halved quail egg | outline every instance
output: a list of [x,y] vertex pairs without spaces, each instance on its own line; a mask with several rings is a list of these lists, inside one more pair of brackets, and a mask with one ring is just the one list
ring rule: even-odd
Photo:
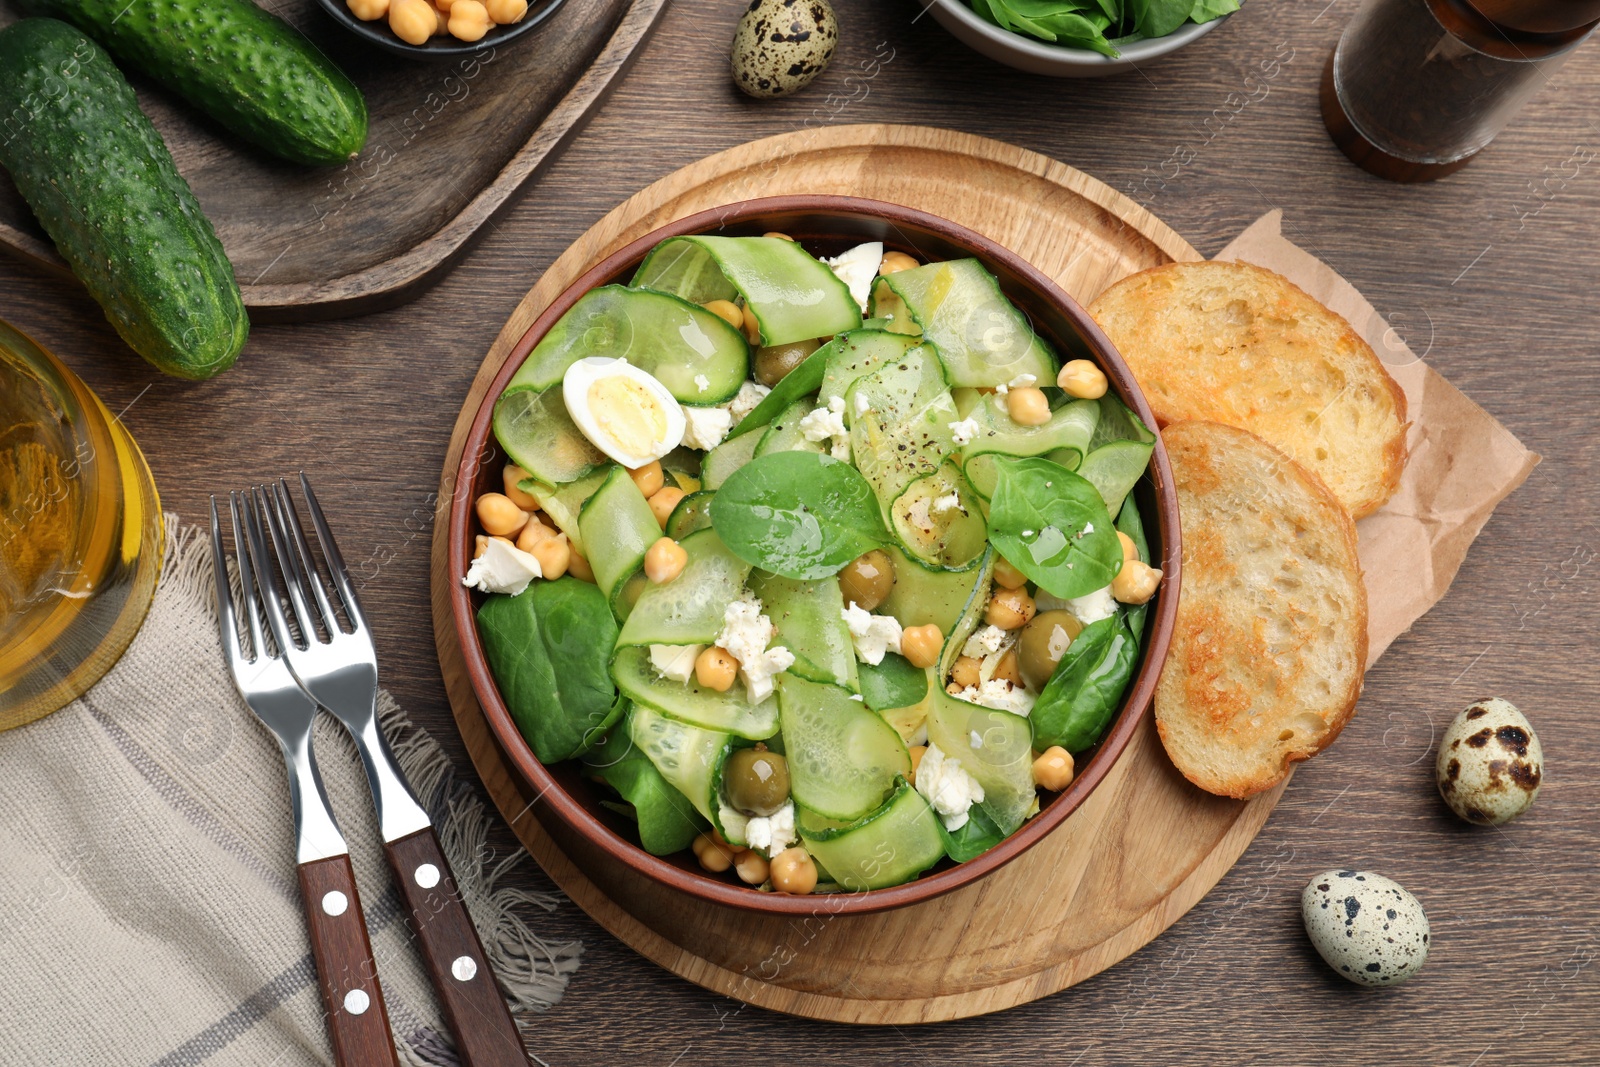
[[565,373],[562,386],[565,405],[576,426],[600,451],[630,469],[641,467],[661,458],[681,443],[687,423],[679,403],[658,379],[620,358],[590,357],[574,362]]

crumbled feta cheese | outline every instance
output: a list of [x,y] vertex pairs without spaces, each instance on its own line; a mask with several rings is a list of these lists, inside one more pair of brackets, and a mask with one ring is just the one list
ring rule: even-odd
[[1103,588],[1076,598],[1068,598],[1067,609],[1085,626],[1097,621],[1112,617],[1116,611],[1116,602],[1109,585]]
[[682,410],[685,417],[685,431],[681,444],[693,449],[709,450],[722,442],[733,425],[733,417],[727,406],[703,407],[683,405]]
[[1078,536],[1081,537],[1091,534],[1096,530],[1092,522],[1086,522],[1083,528]]
[[1031,712],[1036,698],[1024,689],[1001,679],[992,678],[982,682],[979,686],[969,686],[951,694],[959,699],[982,706],[1026,716]]
[[514,596],[524,591],[532,579],[542,577],[542,570],[536,557],[515,547],[507,541],[490,538],[483,554],[472,561],[462,583],[486,593],[500,593]]
[[805,439],[812,442],[829,442],[832,457],[849,462],[850,456],[849,432],[843,417],[845,403],[842,397],[835,396],[830,399],[827,407],[818,407],[800,419],[800,428]]
[[962,655],[978,659],[982,659],[1009,646],[1014,635],[993,625],[985,625],[973,633],[963,646]]
[[738,392],[727,405],[730,415],[735,423],[740,421],[756,408],[771,390],[767,386],[747,380],[741,386]]
[[824,258],[820,261],[828,266],[839,279],[844,282],[862,311],[866,311],[871,289],[883,256],[883,242],[867,242],[856,246],[833,258]]
[[1035,375],[1028,373],[1024,373],[1018,375],[1007,383],[1007,388],[1025,388],[1034,386],[1038,379]]
[[705,392],[709,390],[710,386],[709,378],[704,374],[697,374],[693,380],[698,392]]
[[939,514],[954,510],[963,511],[959,494],[951,493],[934,500],[932,504],[932,513]]
[[794,661],[794,655],[784,646],[767,647],[775,634],[775,628],[769,617],[763,614],[761,601],[750,590],[745,590],[738,599],[729,604],[724,613],[724,626],[716,641],[717,645],[728,651],[740,664],[740,674],[745,682],[750,703],[758,703],[773,694],[773,677],[791,667]]
[[795,809],[792,801],[787,801],[782,808],[769,817],[750,817],[745,825],[743,835],[747,846],[753,850],[764,853],[769,858],[775,857],[798,840],[795,827]]
[[946,829],[953,832],[965,825],[969,818],[969,810],[974,803],[980,802],[986,797],[982,785],[962,767],[959,759],[947,756],[937,745],[929,744],[917,769],[916,788],[940,817]]
[[873,666],[881,664],[886,651],[901,652],[902,626],[893,616],[874,615],[851,601],[842,612],[843,618],[850,633],[858,659]]
[[659,644],[651,644],[650,649],[650,659],[653,667],[662,677],[675,682],[686,683],[693,674],[695,661],[706,646],[700,644],[683,646]]
[[969,418],[949,423],[948,427],[953,435],[953,443],[959,447],[969,444],[980,433],[980,427],[976,419]]

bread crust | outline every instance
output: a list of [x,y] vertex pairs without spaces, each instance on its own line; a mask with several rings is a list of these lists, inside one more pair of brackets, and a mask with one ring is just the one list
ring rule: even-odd
[[1190,782],[1212,793],[1242,799],[1268,790],[1286,778],[1292,765],[1327,748],[1353,716],[1361,689],[1367,641],[1367,607],[1353,522],[1332,492],[1312,473],[1256,435],[1221,423],[1185,420],[1162,431],[1179,501],[1184,546],[1183,581],[1171,646],[1156,688],[1155,711],[1158,732],[1173,764]]

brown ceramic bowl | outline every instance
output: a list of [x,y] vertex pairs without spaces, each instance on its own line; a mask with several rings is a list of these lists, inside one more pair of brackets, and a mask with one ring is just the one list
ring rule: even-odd
[[[907,207],[859,198],[815,195],[774,197],[741,202],[676,220],[620,249],[577,279],[534,321],[494,380],[473,422],[462,453],[448,520],[448,549],[452,573],[466,573],[473,545],[472,501],[482,492],[499,490],[504,459],[490,431],[493,403],[532,348],[581,295],[598,286],[628,280],[647,252],[662,239],[687,234],[757,235],[773,230],[793,235],[815,254],[833,255],[862,240],[877,240],[924,261],[976,256],[998,277],[1003,290],[1065,358],[1094,358],[1118,394],[1151,427],[1155,419],[1125,363],[1083,308],[1047,277],[1018,256],[963,226]],[[609,793],[584,775],[576,761],[548,767],[537,760],[515,726],[490,673],[475,624],[475,608],[484,595],[455,584],[450,595],[452,616],[475,693],[500,747],[536,802],[531,809],[564,852],[601,884],[616,884],[618,872],[637,872],[707,903],[776,915],[809,915],[817,909],[814,899],[761,892],[700,870],[691,852],[655,857],[641,849],[627,819],[601,806]],[[829,896],[829,913],[865,913],[916,904],[973,882],[1019,856],[1062,823],[1089,796],[1123,752],[1150,707],[1175,620],[1181,560],[1177,503],[1166,453],[1158,441],[1149,476],[1134,490],[1149,527],[1152,556],[1159,559],[1167,577],[1148,617],[1140,667],[1123,706],[1099,745],[1079,759],[1079,773],[1067,790],[1048,799],[1039,814],[1008,839],[972,861],[957,865],[944,861],[917,880],[891,888]]]

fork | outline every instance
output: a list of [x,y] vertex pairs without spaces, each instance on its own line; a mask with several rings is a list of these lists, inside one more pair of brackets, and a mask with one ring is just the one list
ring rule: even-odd
[[[312,727],[319,707],[300,687],[281,656],[282,642],[272,649],[262,635],[256,577],[267,567],[255,514],[233,493],[229,501],[242,602],[236,610],[231,591],[216,498],[210,501],[211,534],[221,643],[232,678],[246,703],[277,740],[287,765],[296,833],[296,857],[299,881],[336,1062],[343,1067],[399,1067],[345,839],[332,815],[313,751]],[[243,614],[251,648],[242,648],[238,615]],[[261,599],[272,600],[264,584]]]
[[[377,661],[371,634],[334,537],[306,476],[299,474],[300,485],[329,575],[320,573],[285,480],[251,490],[257,509],[265,520],[299,640],[292,634],[282,598],[265,596],[271,628],[296,680],[307,693],[340,720],[355,739],[375,802],[385,850],[462,1062],[469,1067],[529,1067],[521,1038],[500,991],[428,815],[412,795],[377,721]],[[331,587],[343,612],[346,630],[326,592]]]

